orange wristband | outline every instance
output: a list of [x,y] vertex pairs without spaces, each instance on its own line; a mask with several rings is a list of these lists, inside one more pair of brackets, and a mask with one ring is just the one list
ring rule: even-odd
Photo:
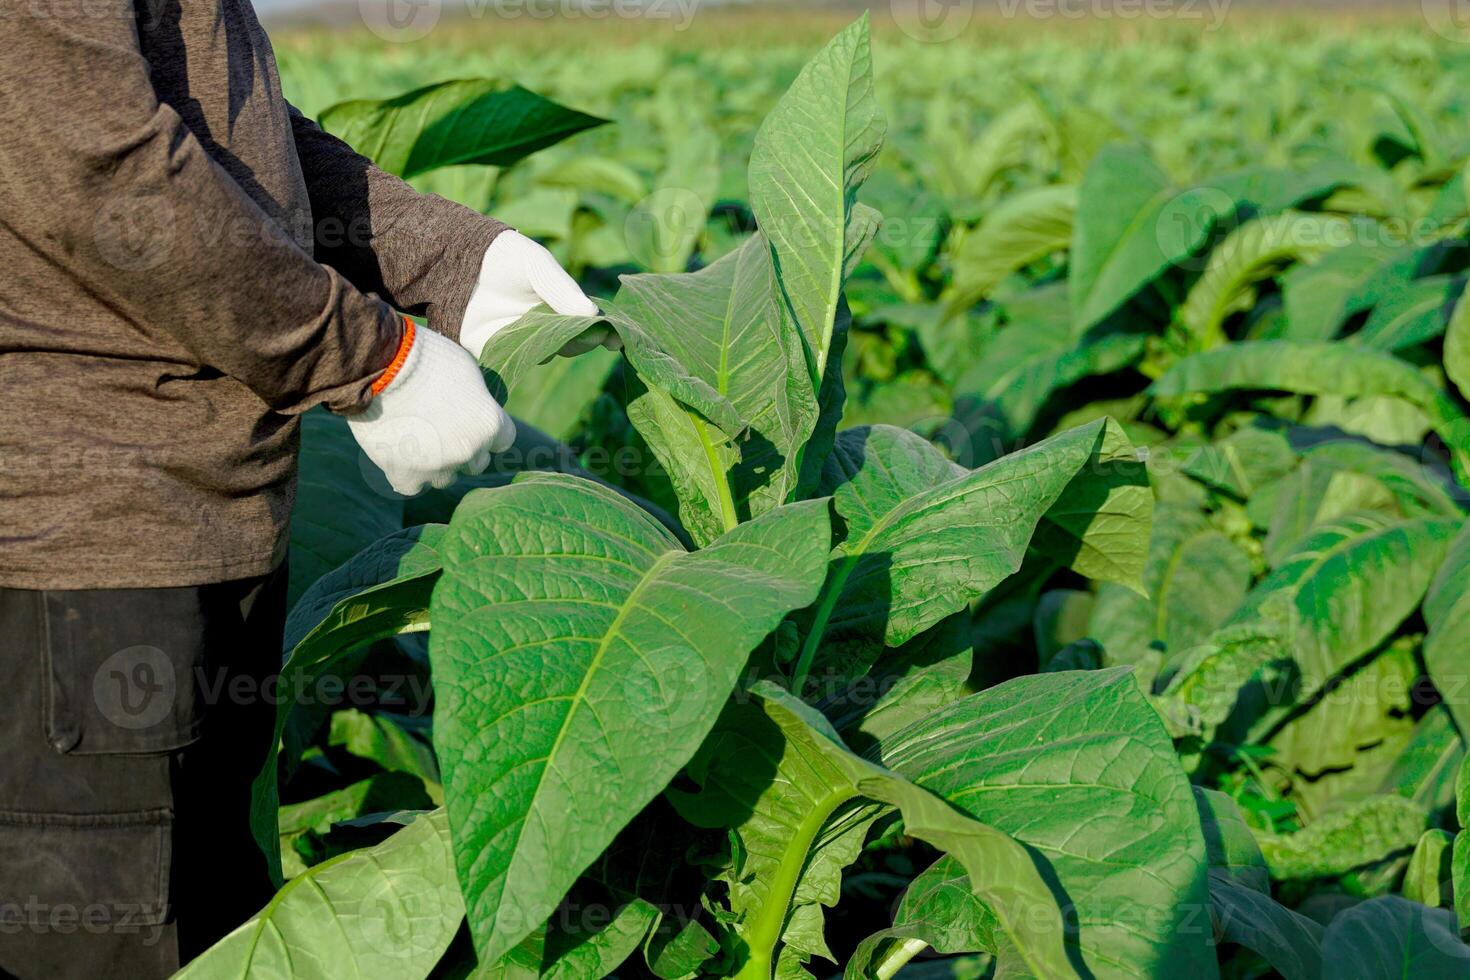
[[379,394],[389,386],[402,368],[414,343],[416,327],[413,321],[408,317],[404,315],[405,330],[399,346],[392,360],[382,374],[371,387],[371,393],[375,396]]

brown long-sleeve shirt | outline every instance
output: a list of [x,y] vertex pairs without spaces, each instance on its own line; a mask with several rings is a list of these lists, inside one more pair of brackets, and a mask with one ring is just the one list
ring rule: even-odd
[[247,0],[0,0],[0,585],[28,588],[106,588],[193,585],[265,573],[280,559],[294,492],[299,413],[316,404],[347,412],[361,408],[402,337],[398,309],[428,316],[431,327],[455,337],[485,248],[504,226],[439,197],[420,195],[305,119],[283,101],[272,50]]

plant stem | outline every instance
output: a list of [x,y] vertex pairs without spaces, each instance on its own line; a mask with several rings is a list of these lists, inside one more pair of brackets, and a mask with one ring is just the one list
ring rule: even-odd
[[736,976],[736,980],[772,980],[775,959],[775,948],[785,924],[789,907],[805,867],[809,851],[828,818],[843,803],[852,797],[850,792],[834,791],[815,803],[802,819],[784,848],[778,868],[759,912],[753,920],[746,940],[749,951],[748,957]]
[[929,945],[922,939],[910,938],[901,941],[890,948],[876,964],[875,975],[878,980],[890,980],[905,965]]
[[850,556],[844,559],[825,584],[813,622],[797,661],[792,678],[790,692],[800,697],[828,623],[843,590],[845,583],[857,561],[855,557]]

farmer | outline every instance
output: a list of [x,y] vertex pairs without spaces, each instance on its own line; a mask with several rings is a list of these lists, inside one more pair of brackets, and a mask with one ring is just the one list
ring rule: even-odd
[[[250,782],[265,757],[276,709],[268,680],[281,663],[285,542],[295,486],[300,414],[318,404],[345,417],[363,452],[404,495],[480,471],[514,439],[515,425],[485,388],[475,357],[492,332],[541,302],[564,314],[596,314],[596,308],[546,250],[492,219],[404,184],[320,129],[283,101],[273,52],[247,0],[0,0],[0,544],[0,672],[6,687],[0,742],[0,978],[163,978],[259,910],[272,894],[266,864],[249,831]],[[593,327],[563,353],[615,342]],[[404,313],[428,318],[417,330]]]

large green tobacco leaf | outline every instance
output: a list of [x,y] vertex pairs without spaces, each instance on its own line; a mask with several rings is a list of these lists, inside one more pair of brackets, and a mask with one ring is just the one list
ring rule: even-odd
[[1173,365],[1149,390],[1156,396],[1176,396],[1191,393],[1212,393],[1238,389],[1273,389],[1302,394],[1353,397],[1385,395],[1404,399],[1424,411],[1441,437],[1461,457],[1466,449],[1466,420],[1456,405],[1415,367],[1393,355],[1348,344],[1265,340],[1240,342],[1190,355]]
[[[746,955],[740,978],[770,978],[775,943],[791,926],[820,913],[820,891],[808,880],[814,875],[807,856],[830,818],[852,800],[866,798],[899,809],[906,833],[947,852],[969,881],[969,889],[993,911],[997,931],[1006,938],[1005,962],[1037,976],[1064,977],[1075,973],[1062,941],[1063,925],[1057,903],[1026,849],[993,828],[965,816],[907,780],[852,753],[822,715],[781,689],[762,681],[746,696],[732,701],[687,771],[698,790],[670,789],[669,795],[683,816],[698,826],[733,829],[740,839],[743,862],[730,877],[730,900]],[[829,863],[824,874],[831,879],[842,869]]]
[[879,644],[899,645],[987,592],[1016,571],[1033,542],[1050,556],[1096,578],[1136,584],[1142,568],[1152,501],[1140,461],[1114,422],[1099,419],[972,471],[953,463],[919,435],[886,425],[841,432],[824,470],[821,491],[833,495],[835,509],[846,525],[845,539],[833,550],[831,568],[803,658],[806,667],[823,638],[846,655],[871,663]]
[[[751,166],[751,191],[762,230],[725,258],[695,273],[628,276],[607,314],[638,374],[628,414],[672,481],[680,502],[680,518],[698,543],[706,543],[744,520],[799,496],[799,487],[810,485],[830,444],[843,399],[840,371],[824,371],[828,356],[842,357],[848,319],[841,295],[842,284],[877,229],[877,213],[856,203],[855,195],[881,142],[882,126],[872,95],[866,20],[851,26],[814,59],[770,115],[757,138]],[[552,342],[577,332],[575,323],[535,314],[493,339],[482,358],[507,388],[527,367],[553,352]],[[792,127],[803,131],[798,139],[785,138]],[[813,119],[826,138],[813,138]],[[850,140],[848,126],[865,127]]]
[[1174,260],[1159,251],[1156,233],[1157,214],[1173,194],[1168,178],[1142,146],[1114,146],[1101,151],[1084,174],[1076,217],[1069,276],[1075,320],[1079,332],[1102,320]]
[[[1162,724],[1126,668],[1026,676],[958,701],[886,739],[882,751],[883,763],[971,815],[1017,838],[1045,858],[1059,903],[1072,910],[1073,928],[1068,940],[1097,977],[1216,976],[1215,958],[1205,930],[1186,918],[1207,906],[1207,853],[1194,797]],[[943,860],[916,879],[913,889],[930,888],[956,874],[952,863]],[[984,930],[977,927],[970,949],[987,948]]]
[[[796,488],[802,449],[818,426],[819,404],[807,370],[801,339],[778,312],[769,251],[758,234],[728,256],[697,273],[629,276],[606,314],[639,378],[628,413],[676,487],[683,523],[700,543],[712,540],[744,518],[758,514],[790,498]],[[512,391],[530,366],[555,353],[557,343],[584,330],[593,320],[534,311],[490,340],[480,358],[491,374],[492,391]]]
[[1234,343],[1226,347],[1197,353],[1178,361],[1150,389],[1155,396],[1175,396],[1190,393],[1211,393],[1235,389],[1274,389],[1303,394],[1355,397],[1385,394],[1400,397],[1428,410],[1444,397],[1415,367],[1386,353],[1343,344],[1266,340]]
[[450,943],[465,913],[456,881],[448,818],[441,809],[417,817],[382,843],[364,850],[352,851],[312,867],[284,886],[263,910],[192,961],[177,977],[181,980],[234,980],[241,977],[270,977],[285,980],[341,980],[345,978],[427,978]]
[[1231,194],[1210,187],[1181,191],[1173,186],[1145,149],[1136,146],[1114,145],[1099,153],[1083,176],[1076,216],[1069,277],[1074,315],[1074,328],[1079,334],[1095,326],[1174,263],[1186,257],[1204,243],[1216,220],[1234,211],[1237,202]]
[[1228,235],[1211,253],[1202,275],[1191,289],[1179,312],[1179,319],[1189,338],[1190,349],[1208,349],[1226,341],[1222,325],[1229,315],[1254,306],[1253,284],[1291,262],[1308,260],[1351,240],[1350,225],[1343,218],[1287,211],[1250,221]]
[[885,123],[873,91],[869,20],[866,14],[834,38],[802,71],[767,117],[756,135],[749,166],[750,204],[772,251],[780,292],[786,308],[807,342],[813,387],[818,387],[828,363],[843,276],[856,243],[865,234],[857,228],[859,222],[871,224],[856,203],[856,192],[871,171],[883,140]]
[[1324,341],[1333,338],[1348,319],[1373,307],[1382,293],[1393,289],[1393,283],[1402,280],[1397,268],[1412,254],[1413,249],[1384,249],[1380,243],[1362,237],[1323,255],[1314,263],[1294,266],[1281,277],[1286,319],[1283,337],[1298,341]]
[[486,164],[507,167],[536,151],[608,121],[573,110],[516,85],[490,79],[466,79],[435,83],[385,100],[357,100],[340,103],[325,110],[320,117],[322,127],[340,137],[385,170],[405,178],[455,164]]
[[1397,896],[1381,896],[1348,909],[1332,919],[1322,939],[1322,977],[1367,977],[1401,980],[1454,980],[1470,975],[1470,948],[1460,940],[1453,915],[1446,910],[1430,908]]
[[443,541],[444,573],[433,594],[431,651],[436,693],[434,743],[442,767],[463,888],[477,950],[494,962],[546,919],[578,876],[690,757],[713,724],[751,650],[789,612],[813,601],[822,578],[830,532],[825,502],[807,502],[775,510],[729,533],[700,552],[688,553],[671,533],[607,487],[559,474],[530,474],[507,487],[472,494],[461,504]]
[[1399,519],[1377,514],[1352,514],[1317,529],[1272,573],[1260,581],[1219,631],[1176,663],[1164,697],[1196,714],[1197,734],[1207,739],[1236,711],[1236,723],[1261,736],[1280,723],[1295,706],[1308,703],[1331,679],[1379,646],[1417,607],[1459,524],[1452,518]]
[[1400,853],[1409,854],[1426,826],[1425,810],[1417,804],[1398,796],[1377,796],[1326,815],[1294,833],[1277,835],[1261,832],[1257,840],[1275,879],[1310,878],[1336,876]]
[[1463,736],[1470,737],[1470,634],[1470,525],[1456,536],[1440,568],[1433,579],[1424,598],[1423,615],[1428,630],[1423,647],[1423,659],[1429,675]]
[[383,538],[318,580],[293,608],[285,628],[285,649],[290,652],[277,681],[278,701],[274,736],[267,759],[252,785],[251,824],[257,842],[265,852],[277,884],[280,880],[276,818],[280,759],[277,750],[284,736],[285,766],[288,773],[311,735],[332,706],[312,688],[324,675],[342,665],[350,654],[377,639],[427,629],[430,591],[441,567],[437,548],[445,528],[433,525],[401,531]]
[[1381,298],[1361,330],[1355,336],[1356,341],[1372,348],[1389,351],[1402,350],[1433,339],[1446,331],[1450,310],[1460,294],[1460,284],[1450,275],[1435,275],[1407,282]]
[[[1447,517],[1397,520],[1373,513],[1348,516],[1312,532],[1282,565],[1255,586],[1229,624],[1267,624],[1285,638],[1293,666],[1289,679],[1293,702],[1302,703],[1316,694],[1331,678],[1382,643],[1419,604],[1460,523]],[[1281,716],[1284,707],[1278,704],[1267,716],[1274,720]]]
[[1067,250],[1071,243],[1074,217],[1078,204],[1078,191],[1074,185],[1042,187],[1019,192],[1006,198],[987,214],[980,224],[966,234],[961,245],[952,256],[953,284],[944,298],[950,314],[957,314],[984,298],[1011,274],[1050,255]]

